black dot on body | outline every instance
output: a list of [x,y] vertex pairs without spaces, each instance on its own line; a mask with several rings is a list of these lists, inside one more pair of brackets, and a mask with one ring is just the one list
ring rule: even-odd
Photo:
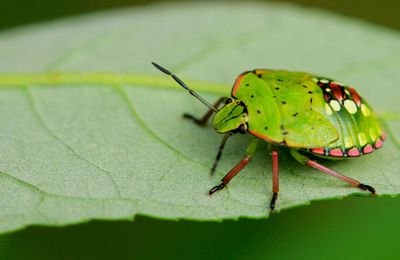
[[264,129],[267,130],[268,130],[268,126],[265,126]]
[[251,84],[247,83],[246,86],[249,86]]
[[293,117],[295,117],[300,113],[296,112],[297,113],[293,114]]
[[251,98],[254,98],[254,95],[251,95]]
[[257,75],[259,79],[260,78],[263,76],[260,74]]
[[275,90],[279,90],[280,88],[279,87],[275,87]]
[[283,80],[278,78],[277,81],[278,81],[282,82]]
[[257,110],[257,113],[260,114],[262,112],[259,110]]
[[314,93],[312,91],[308,91],[309,95],[310,94]]
[[308,102],[312,103],[313,99],[314,98],[310,98],[310,101]]
[[309,88],[307,86],[303,85],[301,86],[304,88]]
[[282,104],[286,104],[288,102],[284,101],[281,101]]

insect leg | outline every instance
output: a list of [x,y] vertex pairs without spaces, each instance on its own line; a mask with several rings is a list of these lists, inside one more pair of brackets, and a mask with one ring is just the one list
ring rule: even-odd
[[230,135],[231,134],[226,134],[223,139],[220,145],[217,155],[215,159],[212,167],[210,173],[210,175],[212,175],[214,174],[218,163],[221,157],[223,149],[224,149],[225,144],[227,140]]
[[222,179],[220,184],[216,186],[215,186],[209,191],[209,195],[211,195],[217,191],[223,189],[237,174],[238,173],[249,163],[256,150],[257,145],[259,140],[258,138],[254,138],[249,145],[246,151],[246,153],[242,160],[225,175]]
[[291,152],[294,158],[300,162],[301,163],[311,167],[319,170],[325,173],[337,178],[363,190],[367,190],[373,194],[375,194],[375,190],[372,186],[364,184],[356,180],[341,174],[322,165],[310,159],[303,155],[302,155],[297,151],[293,149],[292,148]]
[[[184,113],[184,118],[190,119],[194,121],[197,124],[201,126],[205,126],[209,119],[215,111],[213,109],[209,109],[204,116],[203,116],[199,119],[190,114]],[[227,99],[224,97],[220,97],[213,105],[214,108],[219,108],[217,107]]]
[[278,165],[278,151],[274,149],[271,153],[272,157],[272,164],[273,170],[272,168],[273,176],[273,193],[272,198],[270,203],[270,207],[271,211],[274,210],[276,201],[278,197],[279,188],[279,184]]

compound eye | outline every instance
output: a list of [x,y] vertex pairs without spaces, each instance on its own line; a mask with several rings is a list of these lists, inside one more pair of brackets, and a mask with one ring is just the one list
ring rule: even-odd
[[233,102],[233,99],[232,98],[228,98],[225,102],[225,104],[228,104]]
[[245,124],[241,124],[238,128],[239,129],[237,129],[240,134],[245,134],[247,130],[247,128]]

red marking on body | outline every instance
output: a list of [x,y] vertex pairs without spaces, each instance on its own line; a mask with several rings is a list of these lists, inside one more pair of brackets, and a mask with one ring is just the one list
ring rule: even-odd
[[358,106],[362,105],[361,104],[361,98],[354,88],[350,87],[349,88],[349,89],[351,96],[353,100],[357,105]]
[[329,94],[325,94],[324,97],[326,102],[329,102],[330,101],[330,97]]
[[244,72],[243,74],[239,75],[234,84],[232,91],[232,93],[231,93],[234,98],[239,87],[240,83],[242,80],[245,74]]
[[384,132],[382,132],[381,137],[382,141],[385,141],[386,139],[386,133]]
[[329,152],[329,155],[334,156],[340,157],[343,156],[343,152],[341,148],[334,148],[333,150],[332,148]]
[[271,143],[277,143],[271,139],[270,138],[266,136],[251,130],[248,130],[249,133],[257,137],[265,140]]
[[363,152],[364,154],[371,153],[373,152],[373,148],[372,145],[369,144],[367,145],[363,148]]
[[338,85],[334,83],[331,83],[330,86],[333,94],[337,100],[341,102],[344,98],[343,87]]
[[379,137],[377,141],[376,141],[374,146],[376,147],[374,148],[378,148],[377,149],[382,147],[383,142],[382,141]]
[[324,84],[319,82],[318,84],[320,87],[324,87]]
[[360,154],[360,152],[357,147],[354,147],[350,149],[347,151],[348,156],[359,156]]
[[315,148],[310,150],[313,151],[311,152],[318,154],[325,155],[325,149],[323,148]]

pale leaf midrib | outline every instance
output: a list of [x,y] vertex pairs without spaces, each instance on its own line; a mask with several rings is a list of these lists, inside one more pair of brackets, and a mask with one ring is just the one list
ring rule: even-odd
[[[0,74],[0,87],[46,86],[79,85],[104,85],[111,86],[120,85],[143,86],[147,86],[156,88],[179,89],[176,83],[171,78],[167,77],[122,73],[100,72],[49,72],[47,73],[32,73],[10,74]],[[186,81],[186,83],[194,89],[198,91],[227,95],[229,92],[229,86],[223,84],[213,83],[209,83],[194,81]]]

